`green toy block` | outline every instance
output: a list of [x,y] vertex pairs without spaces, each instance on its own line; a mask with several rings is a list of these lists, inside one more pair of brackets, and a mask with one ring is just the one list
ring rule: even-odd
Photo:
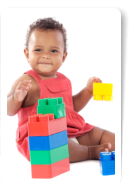
[[55,119],[64,117],[66,116],[65,107],[65,103],[63,103],[63,99],[62,97],[60,98],[51,98],[39,99],[38,102],[37,110],[37,114],[46,114],[53,113],[54,115],[54,117]]
[[59,161],[69,157],[69,155],[68,144],[61,146],[51,150],[47,151],[30,151],[30,161],[31,165],[47,165],[52,164]]

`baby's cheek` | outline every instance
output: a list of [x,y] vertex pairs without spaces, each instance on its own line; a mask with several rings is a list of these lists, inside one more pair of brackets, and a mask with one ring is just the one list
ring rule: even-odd
[[58,62],[59,63],[63,61],[63,56],[59,55],[56,57],[56,58]]

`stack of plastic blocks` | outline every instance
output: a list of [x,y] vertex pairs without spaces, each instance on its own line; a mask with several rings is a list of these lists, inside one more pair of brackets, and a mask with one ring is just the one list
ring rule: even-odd
[[101,174],[105,176],[106,175],[115,175],[115,151],[111,151],[113,152],[101,152],[100,155],[100,160],[99,158],[100,166],[100,172],[103,173]]
[[66,119],[65,106],[63,102],[62,98],[57,98],[51,99],[47,98],[49,99],[42,99],[38,100],[37,113],[37,114],[33,116],[29,116],[28,129],[29,140],[30,160],[31,166],[32,178],[52,178],[70,170],[68,142],[67,129]]
[[113,101],[113,95],[112,97],[113,88],[113,84],[105,83],[93,83],[93,95],[94,95],[93,99],[96,100],[102,100],[109,101]]

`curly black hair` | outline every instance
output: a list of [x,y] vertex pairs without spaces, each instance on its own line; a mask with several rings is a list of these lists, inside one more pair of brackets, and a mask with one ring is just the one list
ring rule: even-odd
[[50,17],[48,18],[39,19],[34,22],[30,25],[28,30],[27,31],[26,37],[25,48],[28,48],[28,43],[30,35],[35,29],[46,30],[52,29],[53,30],[58,30],[62,33],[64,42],[64,52],[67,52],[67,40],[66,36],[67,38],[66,29],[62,26],[64,25],[60,23],[54,19]]

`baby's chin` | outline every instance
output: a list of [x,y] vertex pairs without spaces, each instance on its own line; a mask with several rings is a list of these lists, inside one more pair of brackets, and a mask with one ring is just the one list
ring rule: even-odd
[[39,76],[45,78],[43,77],[48,78],[58,77],[56,75],[56,71],[49,71],[46,69],[47,70],[43,69],[41,70],[34,70]]

